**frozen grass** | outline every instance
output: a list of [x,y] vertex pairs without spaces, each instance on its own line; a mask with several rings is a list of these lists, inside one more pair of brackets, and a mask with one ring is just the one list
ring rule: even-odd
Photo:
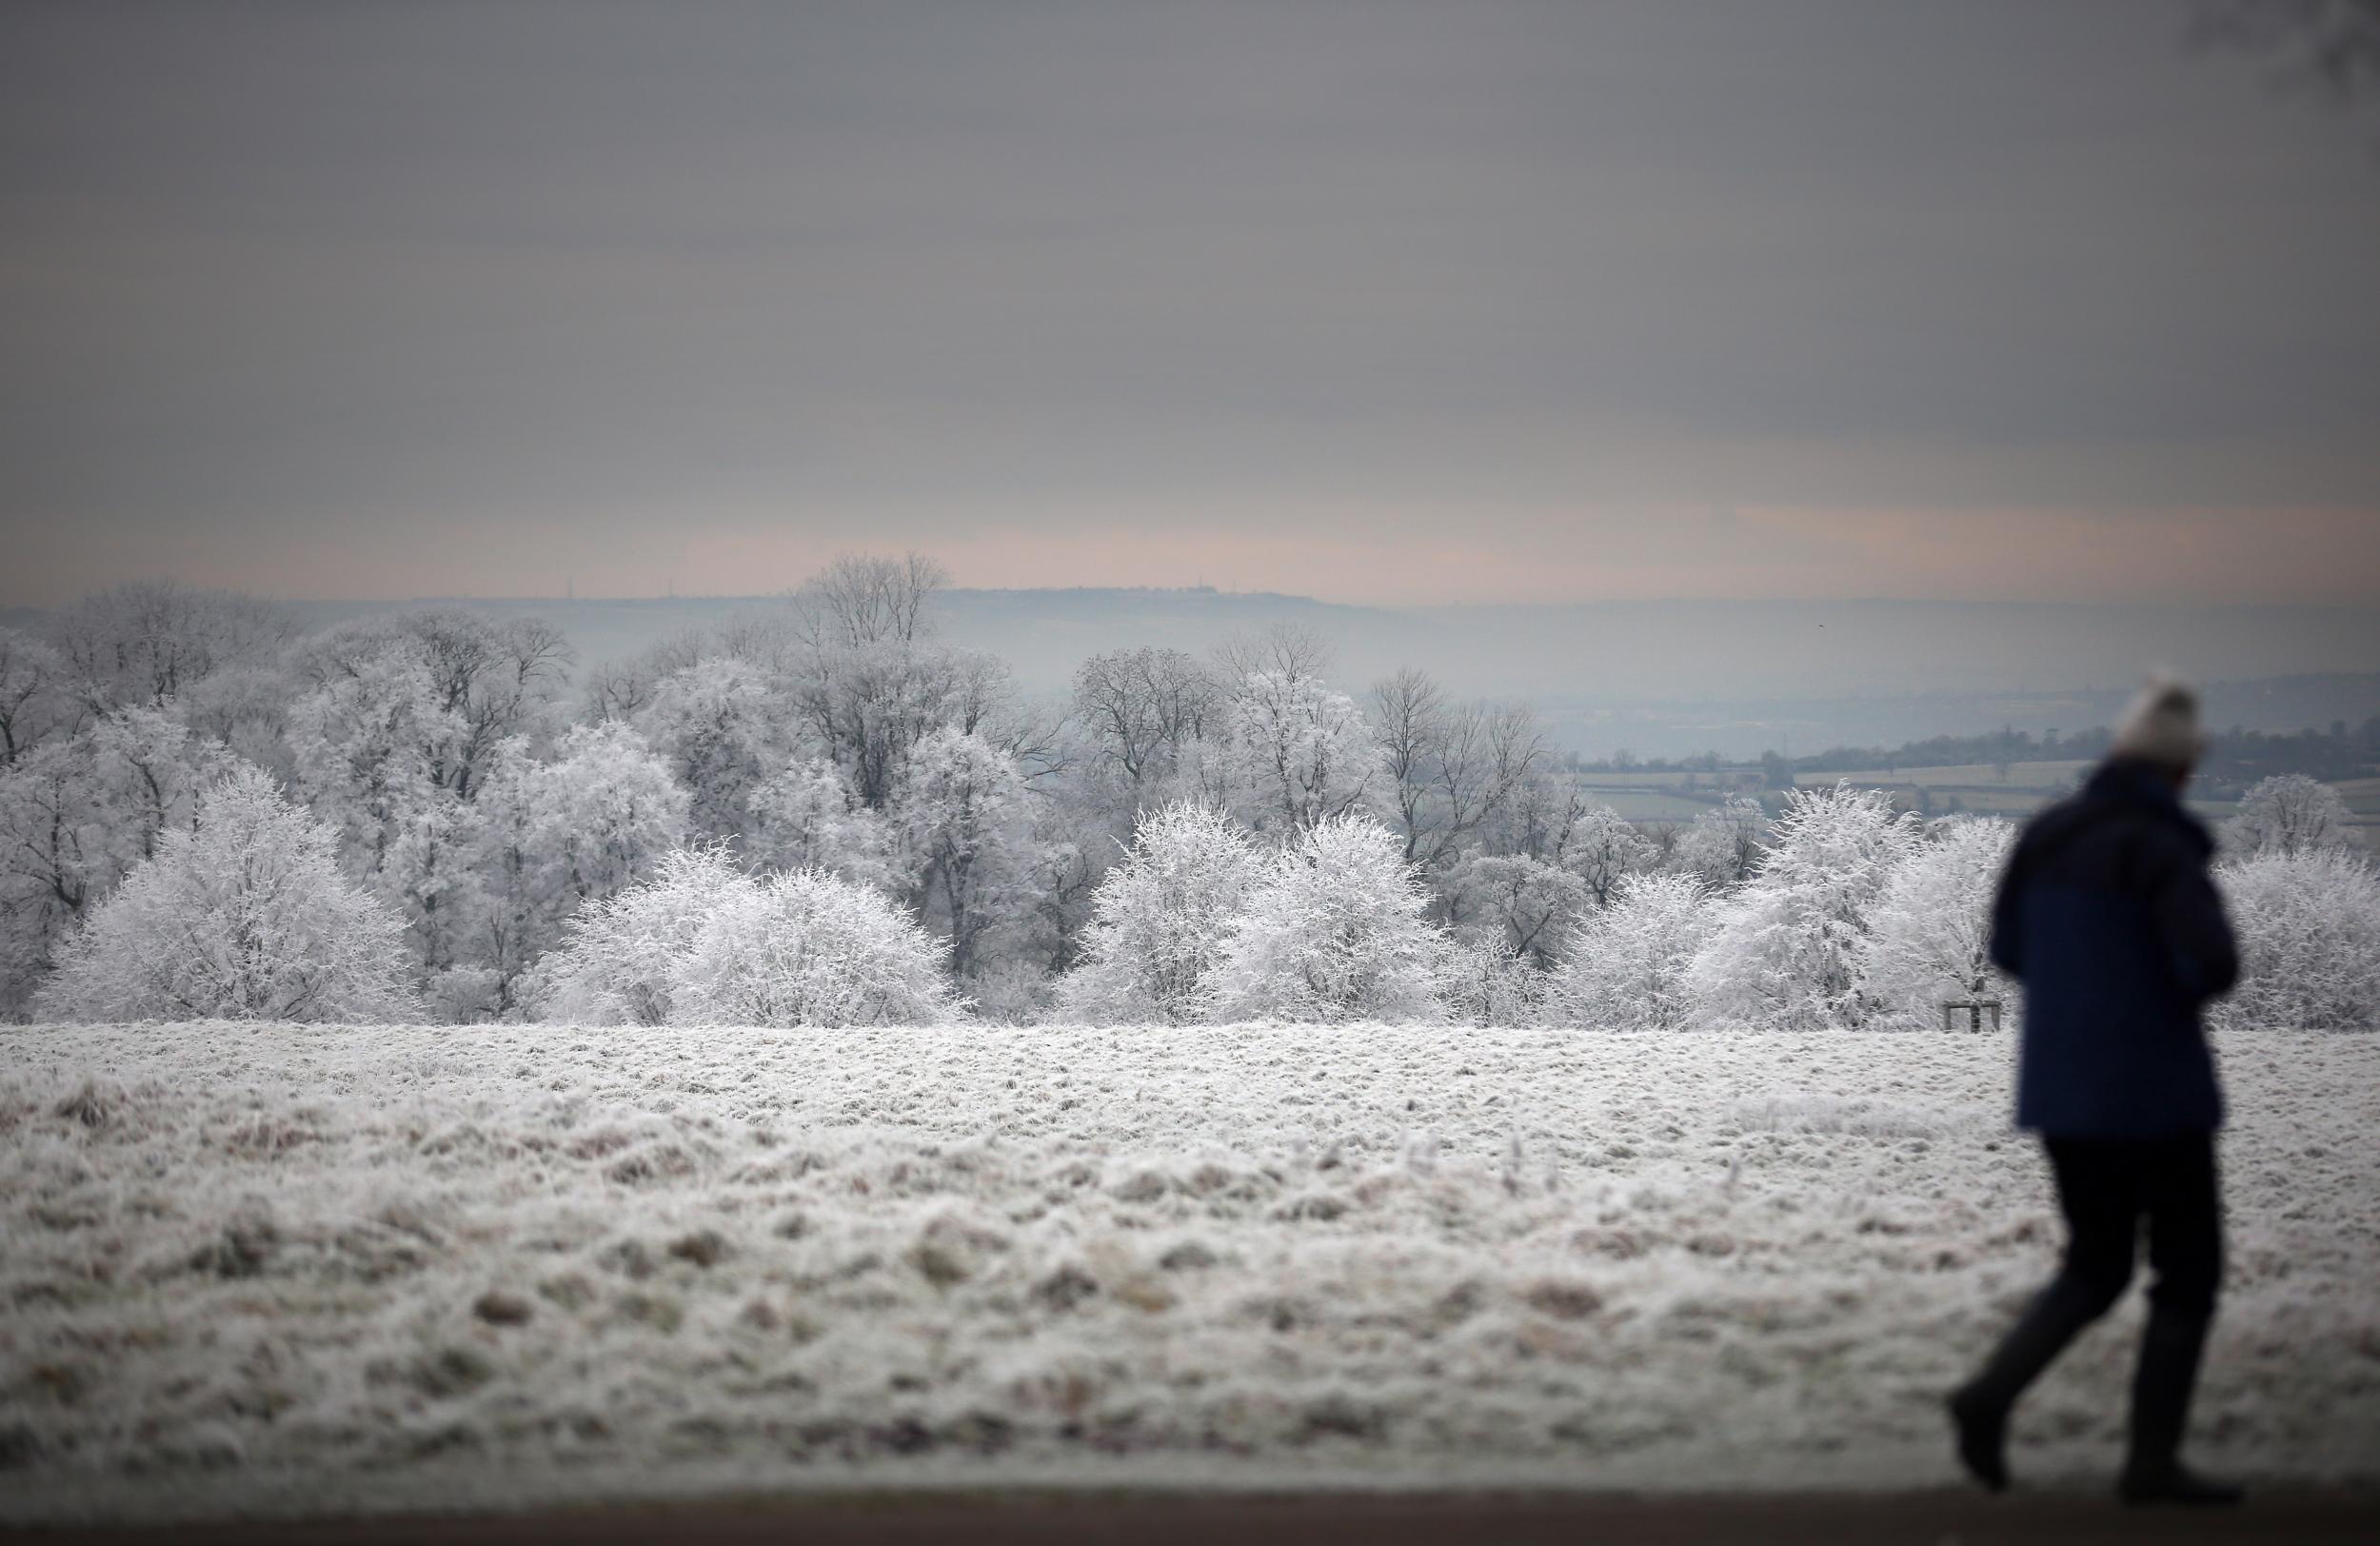
[[[0,1519],[465,1505],[793,1487],[1041,1482],[1280,1485],[1876,1486],[1951,1481],[1936,1400],[2050,1267],[2058,1232],[2036,1151],[2004,1128],[2008,1045],[1990,1035],[1713,1039],[1375,1027],[848,1031],[208,1026],[0,1029]],[[2233,1239],[2230,1289],[2195,1424],[2198,1455],[2265,1479],[2380,1480],[2380,1038],[2270,1033],[2229,1037],[2222,1050],[2238,1122],[2224,1146]],[[2115,1457],[2137,1295],[2046,1381],[2020,1415],[2018,1466],[2029,1477],[2103,1475]]]

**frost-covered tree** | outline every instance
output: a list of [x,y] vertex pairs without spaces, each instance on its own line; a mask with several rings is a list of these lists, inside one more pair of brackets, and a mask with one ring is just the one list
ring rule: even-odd
[[1658,847],[1609,805],[1598,805],[1582,810],[1572,823],[1559,851],[1559,863],[1580,879],[1594,906],[1607,906],[1622,878],[1652,868],[1659,856]]
[[1677,836],[1666,867],[1696,877],[1710,889],[1726,890],[1742,883],[1752,873],[1759,857],[1767,817],[1756,798],[1738,793],[1728,795],[1717,807],[1699,812]]
[[44,641],[13,628],[0,626],[0,769],[8,766],[53,732],[70,727],[74,705],[66,690],[67,667],[63,657]]
[[974,964],[986,931],[1016,917],[1030,902],[1031,881],[1038,856],[1024,780],[1014,759],[978,735],[945,725],[922,737],[911,750],[893,813],[917,879],[921,913],[946,928],[953,969],[963,978]]
[[0,771],[0,1014],[21,1012],[34,982],[52,966],[54,947],[73,922],[110,894],[133,865],[153,854],[166,833],[193,823],[200,789],[236,765],[236,760],[213,739],[191,733],[167,711],[144,704],[109,710],[71,737],[50,739]]
[[797,869],[724,893],[674,968],[670,994],[673,1022],[828,1027],[890,1024],[946,1024],[959,1018],[960,1006],[942,969],[939,944],[907,914],[883,893],[821,871]]
[[956,647],[936,638],[930,602],[949,578],[938,563],[912,552],[902,556],[842,555],[803,584],[792,596],[784,667],[792,710],[810,744],[840,767],[865,809],[882,810],[895,800],[914,749],[924,737],[942,727],[978,735],[1016,756],[1023,747],[1010,730],[1013,690],[1007,664],[984,651]]
[[1855,971],[1869,1023],[1890,1028],[1938,1028],[1942,1003],[1993,996],[2013,1006],[2014,987],[1989,961],[1989,941],[1992,900],[2014,838],[2014,826],[2000,820],[1954,818],[1935,823],[1894,868],[1868,913],[1868,926],[1855,947]]
[[1180,763],[1186,749],[1206,737],[1220,696],[1215,673],[1180,650],[1144,647],[1096,654],[1085,660],[1076,672],[1073,688],[1074,711],[1085,730],[1096,765],[1108,769],[1133,791],[1167,781]]
[[219,742],[192,731],[166,710],[141,704],[113,711],[97,720],[87,731],[89,777],[93,780],[93,802],[125,863],[151,857],[166,831],[194,823],[201,791],[233,769],[235,761]]
[[2241,970],[2234,991],[2213,1006],[2211,1019],[2220,1026],[2242,1029],[2284,1028],[2370,1030],[2380,1024],[2380,877],[2367,861],[2332,848],[2314,848],[2291,854],[2274,850],[2223,863],[2215,875],[2239,941]]
[[913,882],[898,834],[883,813],[866,808],[840,767],[823,757],[794,759],[756,788],[750,802],[756,828],[750,851],[762,863],[781,869],[818,868],[895,895],[906,890]]
[[203,793],[194,827],[173,829],[62,949],[59,969],[35,1001],[43,1016],[70,1021],[225,1019],[348,1022],[403,1020],[416,1011],[405,981],[408,965],[398,921],[339,873],[332,834],[282,799],[267,774],[251,769],[232,774]]
[[661,682],[676,672],[721,652],[704,630],[689,627],[660,639],[626,657],[600,662],[584,672],[581,687],[585,718],[592,723],[613,719],[636,722],[655,698]]
[[1568,941],[1565,961],[1549,986],[1548,1002],[1564,1022],[1593,1028],[1617,1030],[1676,1030],[1694,1023],[1696,1004],[1688,974],[1717,922],[1712,896],[1696,876],[1666,873],[1624,877],[1616,884],[1610,904],[1587,916]]
[[1457,1023],[1479,1027],[1515,1027],[1538,1023],[1545,1018],[1551,976],[1527,957],[1492,938],[1475,937],[1450,940],[1441,961],[1439,997],[1448,1016]]
[[2336,788],[2304,775],[2291,773],[2268,777],[2250,788],[2242,797],[2236,811],[2223,828],[2224,846],[2230,853],[2243,856],[2271,854],[2290,856],[2330,850],[2349,850],[2361,846],[2351,813]]
[[425,972],[437,973],[455,963],[456,931],[466,923],[456,903],[474,884],[465,850],[474,840],[471,815],[451,779],[464,764],[468,730],[461,715],[449,708],[418,642],[403,637],[339,633],[318,646],[310,668],[320,679],[290,708],[290,739],[299,793],[338,836],[342,866],[403,917]]
[[793,705],[804,732],[842,770],[866,808],[881,810],[894,800],[915,746],[928,734],[944,727],[995,739],[994,723],[1012,696],[1006,664],[985,652],[954,647],[930,639],[890,639],[869,644],[823,647],[805,661],[793,680]]
[[57,946],[88,906],[106,894],[122,875],[117,847],[96,806],[88,758],[68,743],[50,742],[36,747],[0,773],[0,1012],[13,1019],[23,1013],[36,983],[53,968]]
[[1285,842],[1325,823],[1368,808],[1384,782],[1382,756],[1376,739],[1354,700],[1315,677],[1259,670],[1237,679],[1221,712],[1220,740],[1203,748],[1201,779],[1210,794],[1220,798],[1248,825]]
[[554,888],[571,906],[615,894],[649,872],[662,857],[687,838],[691,821],[689,793],[672,778],[667,763],[628,724],[612,723],[574,727],[562,738],[551,761],[538,766],[532,783],[537,828],[534,849],[554,870]]
[[78,600],[61,611],[50,627],[54,643],[67,666],[67,679],[87,711],[96,716],[125,705],[164,706],[216,671],[272,659],[295,632],[290,615],[270,602],[231,592],[189,589],[170,582],[131,582]]
[[305,642],[297,651],[298,672],[318,685],[360,674],[372,663],[392,653],[418,664],[427,700],[450,722],[451,733],[430,747],[430,776],[437,784],[466,803],[473,799],[486,763],[503,742],[522,736],[541,744],[560,711],[559,697],[573,656],[560,628],[541,617],[495,619],[457,608],[432,608],[340,624]]
[[835,555],[823,569],[806,579],[791,598],[796,631],[816,649],[863,648],[883,644],[912,644],[931,633],[930,605],[934,595],[949,584],[949,572],[936,560],[913,551],[898,556],[848,553]]
[[1402,840],[1377,821],[1358,812],[1323,818],[1267,859],[1243,910],[1232,922],[1213,985],[1209,1018],[1219,1021],[1258,1020],[1337,1022],[1369,1020],[1429,1023],[1442,1019],[1443,936],[1425,921],[1429,893],[1402,856]]
[[340,837],[342,861],[351,874],[377,879],[387,866],[390,850],[420,808],[451,797],[441,771],[458,762],[466,731],[459,718],[444,707],[425,660],[413,644],[387,640],[323,663],[321,679],[293,703],[289,728],[299,794]]
[[669,854],[655,875],[582,910],[571,922],[567,941],[543,967],[548,1017],[587,1023],[827,1025],[948,1022],[959,1014],[934,941],[896,903],[876,892],[815,870],[760,878],[740,871],[716,845]]
[[564,943],[538,964],[538,996],[545,1019],[593,1024],[682,1024],[674,1001],[678,964],[690,954],[704,928],[721,906],[757,891],[760,882],[737,866],[722,845],[714,843],[676,850],[661,858],[652,874],[610,897],[588,902],[568,919]]
[[1407,667],[1375,684],[1370,697],[1371,720],[1381,755],[1386,803],[1405,839],[1406,858],[1433,869],[1454,858],[1503,811],[1546,756],[1544,741],[1532,711],[1521,705],[1455,703],[1427,672]]
[[555,944],[572,909],[613,896],[649,872],[688,836],[688,796],[632,727],[615,720],[569,730],[547,763],[533,761],[520,737],[500,744],[481,785],[472,862],[481,892],[466,956],[470,968],[486,975],[477,1015],[503,1017],[520,1007],[522,980],[541,955]]
[[676,670],[657,684],[651,700],[636,721],[637,727],[690,794],[690,823],[700,837],[741,848],[754,829],[751,797],[784,756],[780,742],[781,713],[765,673],[752,664],[734,657],[711,657]]
[[1553,967],[1570,935],[1595,904],[1584,882],[1575,873],[1523,855],[1492,855],[1469,852],[1438,882],[1447,919],[1460,940],[1495,944],[1505,953],[1518,955],[1540,971]]
[[1160,808],[1142,819],[1127,857],[1107,870],[1095,892],[1080,961],[1060,985],[1059,1010],[1065,1018],[1081,1022],[1182,1024],[1202,1019],[1235,918],[1243,907],[1259,866],[1247,839],[1219,810],[1180,802]]
[[1808,1030],[1856,1023],[1862,1007],[1855,990],[1856,953],[1874,903],[1914,840],[1914,818],[1894,812],[1889,791],[1854,788],[1846,782],[1826,789],[1790,791],[1751,881],[1721,903],[1717,926],[1690,969],[1690,982],[1704,1015],[1716,1023],[1760,1029]]

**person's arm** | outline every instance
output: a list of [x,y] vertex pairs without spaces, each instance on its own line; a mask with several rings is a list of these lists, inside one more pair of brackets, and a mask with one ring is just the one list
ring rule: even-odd
[[2218,891],[2198,854],[2176,847],[2162,854],[2151,889],[2151,911],[2175,980],[2193,1002],[2203,1002],[2230,991],[2238,978],[2237,945]]
[[2028,881],[2030,842],[2020,841],[2000,879],[1992,909],[1989,953],[1993,962],[2011,977],[2021,981],[2024,974],[2022,950],[2023,893]]

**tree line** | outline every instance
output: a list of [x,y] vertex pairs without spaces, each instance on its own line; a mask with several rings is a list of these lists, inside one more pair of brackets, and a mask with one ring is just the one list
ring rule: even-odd
[[[433,608],[304,632],[265,602],[161,585],[125,585],[67,607],[40,633],[0,631],[0,1011],[78,1018],[567,1019],[785,1023],[1072,1018],[1131,1022],[1260,1018],[1802,1027],[1924,1022],[1943,999],[1992,992],[1976,923],[2007,831],[2003,823],[1921,821],[1868,789],[1789,791],[1771,809],[1739,793],[1685,823],[1632,823],[1587,795],[1524,705],[1458,700],[1422,669],[1400,670],[1356,696],[1331,683],[1327,646],[1294,627],[1233,639],[1207,657],[1150,647],[1090,656],[1062,703],[1021,694],[999,657],[941,639],[933,612],[941,567],[916,555],[840,558],[771,609],[581,672],[551,624]],[[2346,813],[2291,806],[2284,862],[2345,851]],[[2331,880],[2355,933],[2370,868],[2350,855]]]

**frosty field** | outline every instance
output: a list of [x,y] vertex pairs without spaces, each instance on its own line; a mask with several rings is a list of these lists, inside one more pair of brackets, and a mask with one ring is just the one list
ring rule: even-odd
[[[1048,1483],[1274,1486],[1874,1487],[1952,1482],[1937,1399],[2052,1264],[2058,1232],[2036,1151],[2005,1126],[2009,1047],[1998,1036],[1649,1037],[1400,1027],[775,1031],[209,1025],[0,1028],[0,1519],[407,1508],[765,1489]],[[2265,1481],[2380,1480],[2380,1038],[2269,1032],[2220,1041],[2235,1121],[2223,1148],[2233,1253],[2194,1427],[2197,1457]],[[2015,1462],[2025,1480],[2098,1485],[2114,1464],[2138,1292],[2020,1410]]]

